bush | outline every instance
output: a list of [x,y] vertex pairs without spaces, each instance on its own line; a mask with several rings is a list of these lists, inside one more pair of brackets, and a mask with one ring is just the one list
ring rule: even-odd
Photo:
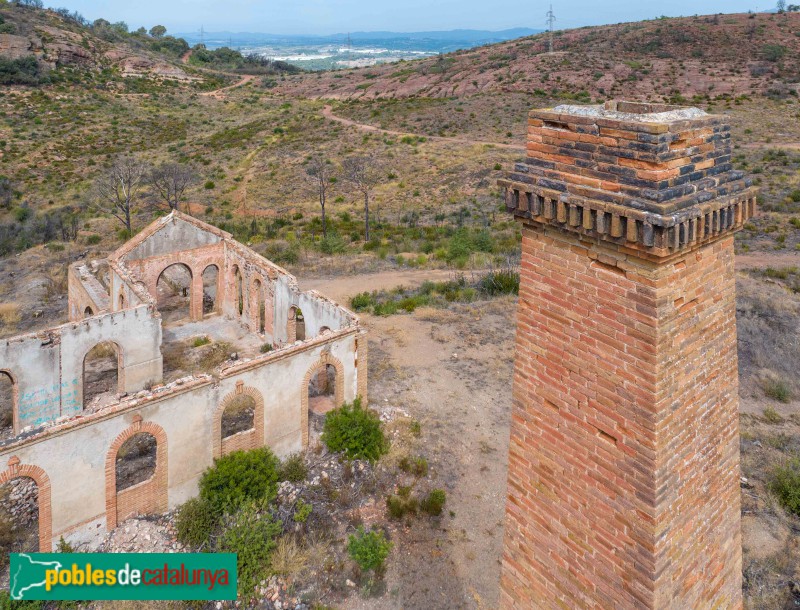
[[766,407],[763,411],[764,418],[767,423],[774,424],[779,424],[785,421],[783,417],[772,407]]
[[416,515],[419,507],[419,502],[416,496],[411,494],[411,487],[407,486],[400,486],[397,494],[393,494],[387,497],[387,509],[391,518],[400,519],[406,515]]
[[357,397],[352,404],[345,403],[342,407],[332,410],[327,414],[322,435],[322,440],[331,452],[343,452],[347,459],[364,459],[374,462],[388,451],[388,442],[383,432],[378,414],[361,406],[361,398]]
[[89,245],[95,245],[99,244],[102,240],[102,239],[101,235],[93,234],[86,237],[86,244]]
[[520,273],[512,270],[503,270],[501,271],[493,271],[488,273],[482,277],[479,283],[479,290],[486,295],[493,296],[501,294],[518,294],[520,282]]
[[384,532],[376,531],[365,531],[363,527],[360,527],[355,535],[349,535],[347,549],[350,556],[359,566],[365,572],[371,570],[379,574],[383,569],[384,563],[390,552],[393,545],[385,538]]
[[788,510],[796,515],[800,516],[800,459],[794,458],[784,465],[777,466],[773,469],[769,487],[770,491],[775,494],[782,505]]
[[280,463],[268,447],[263,447],[248,451],[237,451],[217,459],[212,467],[205,471],[200,480],[200,498],[208,503],[211,510],[217,515],[232,511],[246,502],[252,500],[273,501],[277,495],[278,470]]
[[202,547],[208,542],[212,531],[216,524],[217,518],[208,501],[196,496],[183,504],[176,518],[177,538],[181,543],[195,548]]
[[428,461],[423,457],[419,456],[414,458],[406,457],[402,458],[399,463],[399,467],[402,471],[417,477],[422,477],[427,475],[428,471]]
[[214,181],[210,180],[207,180],[204,184],[204,188],[208,190],[211,190],[215,188],[215,184]]
[[432,516],[437,516],[441,515],[446,499],[446,494],[444,490],[440,489],[434,489],[423,499],[420,505],[422,510]]
[[299,482],[303,481],[307,478],[308,470],[303,458],[302,454],[298,453],[289,456],[282,462],[278,470],[278,480],[282,481]]
[[791,390],[783,381],[774,379],[769,379],[764,382],[764,394],[768,397],[783,403],[789,403],[791,400]]
[[249,599],[264,576],[269,566],[271,554],[276,545],[276,538],[281,532],[281,525],[272,519],[263,503],[254,501],[246,501],[236,513],[225,516],[223,530],[219,540],[219,551],[237,553],[237,559],[239,596],[243,599]]
[[305,523],[311,513],[313,509],[313,505],[302,500],[303,499],[298,499],[295,511],[293,516],[293,520],[297,523]]
[[267,353],[271,352],[273,349],[273,345],[270,343],[265,343],[261,345],[260,349],[260,353],[264,354]]
[[351,297],[351,308],[356,312],[361,312],[368,311],[373,304],[373,299],[369,292],[364,292]]

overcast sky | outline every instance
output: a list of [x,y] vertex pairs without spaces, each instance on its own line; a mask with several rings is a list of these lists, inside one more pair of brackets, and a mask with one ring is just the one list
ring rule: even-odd
[[[46,0],[45,4],[57,7],[63,5],[93,20],[100,17],[113,21],[124,21],[133,29],[143,26],[164,25],[172,32],[193,32],[203,26],[206,31],[240,31],[285,34],[318,34],[378,30],[403,31],[446,30],[460,28],[496,30],[517,27],[544,28],[549,1],[531,0],[62,0],[61,4]],[[647,19],[663,15],[674,16],[771,9],[776,2],[767,0],[669,0],[658,2],[650,0],[555,0],[552,5],[557,18],[556,27],[563,28]]]

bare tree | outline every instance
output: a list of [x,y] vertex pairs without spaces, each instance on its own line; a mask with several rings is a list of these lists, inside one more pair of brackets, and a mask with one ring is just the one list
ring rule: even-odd
[[313,186],[315,191],[318,196],[321,209],[321,214],[323,238],[327,238],[326,203],[328,190],[331,186],[331,180],[333,176],[333,168],[332,164],[321,156],[314,156],[309,160],[306,170],[307,175],[313,179]]
[[377,160],[368,156],[356,156],[346,158],[343,163],[344,176],[346,180],[352,184],[354,188],[362,194],[364,199],[365,240],[370,241],[370,226],[369,213],[370,199],[374,189],[380,181],[382,176],[382,168]]
[[97,179],[94,188],[94,201],[97,208],[112,215],[120,221],[131,234],[132,231],[131,215],[136,203],[136,197],[139,191],[145,183],[149,168],[145,163],[133,157],[125,156],[117,159],[109,169]]
[[786,11],[786,0],[778,0],[776,6],[779,13],[785,13]]
[[174,163],[166,163],[152,169],[147,176],[147,181],[169,207],[174,210],[179,210],[181,201],[187,188],[197,181],[197,173],[190,166]]
[[0,175],[0,207],[5,208],[10,208],[14,192],[12,184],[7,177]]

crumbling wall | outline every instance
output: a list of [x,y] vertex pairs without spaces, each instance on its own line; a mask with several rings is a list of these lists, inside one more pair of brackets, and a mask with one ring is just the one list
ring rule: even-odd
[[[308,390],[303,383],[306,372],[315,368],[326,358],[331,357],[341,362],[343,369],[342,384],[343,400],[354,400],[359,386],[357,368],[355,362],[355,342],[359,330],[355,329],[326,336],[299,346],[279,350],[250,361],[238,363],[223,370],[218,381],[208,376],[174,383],[167,387],[129,397],[116,406],[47,428],[35,436],[15,439],[0,446],[0,464],[6,464],[14,455],[21,463],[38,466],[48,475],[52,489],[52,542],[57,541],[61,535],[71,542],[78,543],[104,534],[106,530],[109,487],[106,462],[114,440],[137,421],[148,422],[163,429],[169,447],[167,469],[167,507],[174,508],[197,494],[200,475],[213,463],[215,440],[215,417],[226,396],[236,392],[239,386],[260,396],[264,405],[264,420],[259,445],[269,445],[277,455],[284,456],[303,448],[303,410]],[[149,502],[145,497],[129,498],[133,502]]]
[[106,312],[109,308],[109,299],[108,294],[100,283],[92,274],[86,264],[78,263],[70,266],[68,270],[68,320],[77,321],[87,317],[87,308],[91,311],[91,315],[97,315]]
[[40,333],[14,337],[0,342],[0,369],[8,371],[18,388],[17,421],[17,432],[29,427],[38,427],[62,417],[71,417],[83,409],[83,367],[85,355],[97,344],[107,341],[116,343],[121,353],[120,384],[124,392],[134,392],[160,381],[162,377],[160,318],[152,316],[152,310],[145,305],[133,309],[96,316],[60,326]]

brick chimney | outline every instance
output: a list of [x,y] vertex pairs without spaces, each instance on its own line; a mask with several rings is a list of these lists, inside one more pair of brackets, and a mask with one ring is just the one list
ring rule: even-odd
[[599,106],[563,106],[530,112],[526,159],[502,180],[508,209],[522,224],[522,258],[510,447],[506,528],[501,583],[501,606],[506,609],[557,608],[740,608],[742,604],[738,392],[733,235],[754,212],[756,193],[751,180],[731,167],[729,127],[723,118],[697,109],[619,101]]

